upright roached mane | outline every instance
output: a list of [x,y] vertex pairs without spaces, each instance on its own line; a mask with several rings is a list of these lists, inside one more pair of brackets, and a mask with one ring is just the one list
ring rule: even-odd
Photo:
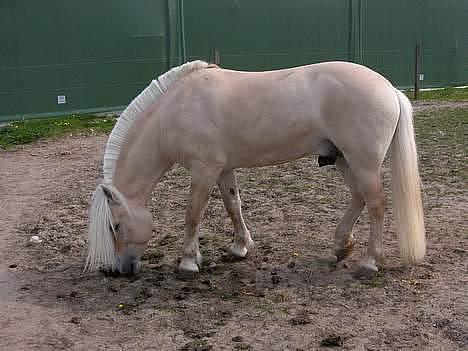
[[90,210],[90,219],[88,231],[88,245],[89,249],[85,267],[85,271],[96,269],[102,266],[105,267],[115,268],[115,259],[112,220],[112,215],[107,198],[104,192],[104,186],[109,190],[125,204],[125,199],[116,188],[112,186],[113,178],[122,147],[126,140],[128,132],[137,118],[162,95],[166,92],[169,87],[175,82],[193,72],[202,69],[206,68],[210,65],[205,62],[197,60],[198,61],[189,62],[174,68],[155,79],[134,99],[122,113],[116,123],[109,137],[104,155],[103,172],[104,179],[103,184],[98,185],[93,195],[92,204]]
[[137,118],[144,111],[175,82],[194,71],[207,68],[209,64],[203,61],[197,60],[198,61],[189,62],[172,69],[151,82],[127,107],[120,116],[109,137],[104,156],[104,160],[103,171],[105,184],[112,184],[113,177],[122,145],[125,141],[129,130]]

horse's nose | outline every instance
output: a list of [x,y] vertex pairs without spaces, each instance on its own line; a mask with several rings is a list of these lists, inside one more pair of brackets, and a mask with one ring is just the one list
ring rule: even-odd
[[122,274],[136,274],[139,270],[139,261],[136,256],[130,255],[126,256],[118,256],[117,259],[117,267],[118,271]]

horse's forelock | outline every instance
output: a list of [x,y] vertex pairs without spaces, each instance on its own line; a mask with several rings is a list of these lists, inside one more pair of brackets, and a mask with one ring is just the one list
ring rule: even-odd
[[108,268],[115,269],[114,233],[111,229],[112,225],[112,214],[107,197],[104,192],[102,185],[98,185],[94,193],[89,214],[88,241],[88,254],[84,271],[90,271],[99,268]]

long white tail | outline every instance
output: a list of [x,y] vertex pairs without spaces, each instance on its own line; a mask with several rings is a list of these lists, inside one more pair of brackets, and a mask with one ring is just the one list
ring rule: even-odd
[[399,245],[402,261],[408,264],[412,264],[420,262],[424,258],[425,252],[425,234],[423,212],[421,196],[421,183],[418,170],[418,163],[413,124],[413,113],[411,104],[406,96],[398,90],[396,90],[400,106],[400,114],[398,124],[393,139],[391,148],[392,152],[392,164],[391,168],[392,180],[392,197],[393,209],[396,222],[396,228],[399,235]]

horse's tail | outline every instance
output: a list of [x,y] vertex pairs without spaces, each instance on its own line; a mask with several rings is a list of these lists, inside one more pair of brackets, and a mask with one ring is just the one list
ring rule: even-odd
[[403,261],[408,264],[413,264],[422,261],[425,254],[425,234],[423,212],[421,196],[421,183],[418,170],[418,161],[414,134],[413,121],[413,113],[411,104],[406,96],[396,89],[400,107],[400,114],[398,122],[391,146],[392,158],[391,175],[392,173],[392,199],[394,215],[396,220],[396,227],[399,237],[399,242],[400,254]]
[[84,271],[90,271],[97,268],[106,268],[115,269],[115,260],[114,241],[112,229],[112,215],[107,196],[106,196],[104,187],[101,183],[97,187],[93,195],[92,202],[89,213],[88,242],[88,253],[85,266]]

